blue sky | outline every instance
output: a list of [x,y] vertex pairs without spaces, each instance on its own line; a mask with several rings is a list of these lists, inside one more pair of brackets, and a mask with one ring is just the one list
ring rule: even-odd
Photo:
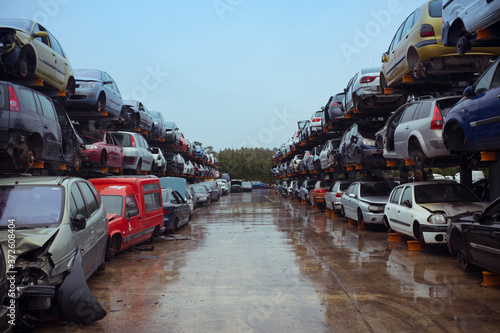
[[148,1],[42,0],[18,0],[0,2],[0,16],[34,19],[43,25],[60,41],[74,68],[92,68],[105,70],[113,77],[125,97],[142,101],[149,110],[161,111],[167,120],[174,121],[189,140],[202,142],[204,146],[212,146],[217,150],[244,146],[270,148],[277,147],[293,134],[298,120],[309,119],[314,111],[325,105],[331,95],[341,92],[356,71],[365,67],[380,66],[381,55],[387,48],[395,32],[404,19],[424,1],[412,0],[369,1],[365,0],[336,1],[326,0],[299,1],[271,0],[153,0]]

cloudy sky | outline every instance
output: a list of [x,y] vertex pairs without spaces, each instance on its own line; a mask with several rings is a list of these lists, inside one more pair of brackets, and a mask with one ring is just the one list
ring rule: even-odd
[[274,148],[284,142],[293,134],[298,120],[309,119],[314,111],[325,105],[331,95],[341,92],[355,72],[361,68],[380,66],[382,53],[386,50],[400,24],[417,7],[422,4],[422,0],[389,0],[379,1],[357,0],[342,1],[322,0],[301,1],[285,0],[145,0],[141,1],[81,0],[18,0],[0,2],[0,17],[30,18],[40,23],[56,37],[62,45],[74,68],[90,68],[106,70],[115,80],[125,98],[141,100],[149,110],[161,111],[166,119],[176,122],[188,140],[202,142],[204,146],[213,146],[217,151],[224,148],[255,147]]

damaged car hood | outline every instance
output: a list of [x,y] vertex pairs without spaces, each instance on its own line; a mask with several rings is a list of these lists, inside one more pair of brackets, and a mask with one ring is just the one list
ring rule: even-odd
[[[51,228],[23,229],[14,231],[15,238],[15,244],[16,256],[20,256],[27,252],[44,246],[47,241],[58,232],[59,228],[57,227],[53,227]],[[9,230],[3,230],[0,233],[0,242],[2,245],[5,255],[7,256],[9,247],[8,244],[8,240]]]
[[481,202],[454,202],[450,203],[434,203],[418,204],[422,207],[432,212],[439,211],[444,211],[448,217],[451,217],[459,214],[477,212],[475,211],[480,211],[486,207],[486,204]]

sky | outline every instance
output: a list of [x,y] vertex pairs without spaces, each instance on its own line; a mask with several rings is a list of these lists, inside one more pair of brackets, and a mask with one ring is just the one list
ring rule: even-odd
[[277,148],[295,133],[298,120],[310,119],[312,114],[326,104],[330,96],[343,91],[349,80],[360,68],[381,66],[381,56],[387,49],[398,27],[408,15],[425,1],[421,0],[389,0],[379,1],[357,0],[342,1],[322,0],[299,1],[287,0],[105,0],[0,0],[0,17],[25,18],[39,22],[58,39],[74,69],[88,68],[104,70],[112,76],[125,99],[140,100],[149,110],[160,111],[167,121],[174,121],[188,140],[202,142],[203,146],[212,146],[216,152],[226,148],[255,147]]

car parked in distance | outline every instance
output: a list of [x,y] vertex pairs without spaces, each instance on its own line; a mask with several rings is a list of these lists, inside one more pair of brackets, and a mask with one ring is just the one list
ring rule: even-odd
[[500,149],[500,122],[498,119],[498,112],[500,105],[500,71],[499,63],[500,59],[499,57],[483,74],[474,85],[466,88],[463,94],[464,96],[447,114],[444,120],[443,138],[445,146],[452,152],[476,152],[486,150],[496,150]]
[[318,180],[314,186],[314,188],[310,190],[309,195],[309,200],[311,205],[314,206],[324,206],[325,200],[325,196],[329,188],[333,185],[334,181],[332,180]]
[[305,202],[309,203],[309,194],[316,184],[317,180],[315,179],[309,179],[303,181],[300,187],[300,196],[301,200],[305,201]]
[[175,157],[177,167],[176,174],[180,176],[183,175],[184,170],[185,160],[182,156],[181,154],[176,154]]
[[382,129],[376,133],[377,147],[382,148],[384,158],[391,159],[413,159],[418,167],[424,167],[426,160],[439,157],[448,157],[450,154],[444,144],[442,135],[443,123],[443,117],[446,116],[451,107],[461,98],[456,96],[454,97],[443,97],[439,98],[427,97],[419,98],[406,104],[398,109],[390,116]]
[[230,192],[232,193],[236,193],[243,192],[242,184],[242,180],[236,179],[234,179],[230,181]]
[[345,92],[342,92],[330,97],[329,100],[324,108],[325,113],[324,114],[324,127],[339,119],[344,118],[344,113],[343,104],[345,96]]
[[25,170],[29,167],[33,166],[35,161],[49,163],[56,168],[61,164],[67,164],[70,169],[79,170],[81,166],[81,159],[80,152],[83,147],[83,140],[76,131],[62,106],[41,93],[25,87],[8,82],[0,81],[0,130],[0,170]]
[[360,111],[375,111],[378,109],[394,108],[401,104],[399,95],[393,94],[385,94],[380,90],[379,83],[380,67],[373,67],[360,69],[349,81],[345,90],[345,96],[343,102],[343,109],[346,113],[350,113],[355,110]]
[[161,173],[161,174],[166,172],[167,166],[167,162],[165,158],[161,149],[157,147],[151,147],[150,150],[153,156],[154,163],[153,166],[153,172]]
[[45,87],[50,86],[60,91],[64,91],[64,99],[68,98],[75,93],[75,80],[72,67],[68,58],[60,44],[51,33],[38,23],[30,20],[14,18],[0,18],[0,38],[2,42],[0,46],[0,68],[3,77],[11,77],[17,79],[31,79],[36,78],[41,79],[46,82]]
[[214,202],[219,201],[221,194],[222,196],[221,191],[217,182],[215,181],[206,181],[201,184],[205,185],[208,189],[210,194],[211,201]]
[[197,184],[191,185],[187,187],[190,192],[190,193],[193,198],[193,203],[195,208],[202,206],[206,206],[210,205],[211,201],[211,197],[208,188],[204,185],[203,185],[199,183]]
[[252,185],[250,181],[245,181],[243,182],[242,183],[242,191],[245,192],[252,192]]
[[128,130],[135,130],[140,129],[143,133],[145,132],[148,137],[152,138],[155,130],[152,117],[148,109],[140,101],[134,100],[124,100],[123,102],[124,106],[121,117],[122,121],[122,125]]
[[488,29],[493,26],[496,28],[495,23],[500,22],[500,2],[489,0],[485,1],[481,0],[453,0],[455,1],[443,2],[443,14],[442,12],[443,24],[441,34],[444,46],[455,46],[458,54],[464,54],[470,49],[471,45],[494,46],[498,46],[498,38],[490,31],[483,31],[478,33],[478,30]]
[[155,111],[149,111],[149,113],[153,121],[153,124],[154,130],[152,134],[152,138],[150,139],[156,140],[162,142],[164,142],[166,137],[166,126],[165,121],[161,112]]
[[433,181],[409,183],[398,186],[392,191],[384,211],[384,219],[386,226],[399,233],[416,239],[421,240],[427,244],[445,244],[447,241],[446,234],[450,221],[453,217],[477,211],[483,209],[486,205],[465,186],[454,181],[431,180]]
[[251,181],[252,189],[267,189],[269,188],[268,184],[264,183],[261,181]]
[[341,197],[341,214],[347,218],[354,220],[363,225],[373,224],[384,225],[384,208],[392,190],[396,185],[395,183],[383,180],[384,181],[354,181],[345,191]]
[[152,239],[154,234],[159,235],[165,230],[163,219],[163,215],[161,191],[159,179],[153,176],[145,177],[117,177],[97,178],[89,180],[99,192],[107,212],[109,227],[109,236],[107,244],[106,257],[107,260],[112,260],[116,254],[125,250],[131,247]]
[[93,69],[76,69],[74,72],[76,83],[76,91],[68,100],[63,103],[64,107],[71,113],[72,118],[85,119],[92,119],[103,116],[107,116],[120,117],[123,107],[123,100],[117,85],[111,76],[104,71]]
[[500,244],[499,240],[500,228],[500,199],[497,199],[481,211],[465,214],[451,218],[451,222],[447,232],[447,242],[449,250],[451,254],[457,256],[460,265],[465,270],[474,265],[495,273],[500,274]]
[[341,139],[331,139],[326,142],[321,151],[319,156],[320,166],[321,169],[326,170],[331,168],[333,169],[342,167],[339,162],[339,158],[341,158],[339,152],[339,148]]
[[349,186],[353,181],[351,180],[337,180],[331,186],[325,196],[325,204],[326,208],[331,210],[337,213],[341,213],[341,197],[344,192]]
[[322,132],[324,124],[324,110],[320,110],[313,113],[312,115],[309,123],[307,123],[305,129],[307,130],[307,134],[308,138],[310,138],[316,136]]
[[82,136],[85,143],[85,149],[81,151],[82,161],[86,164],[92,167],[109,168],[118,168],[118,173],[122,173],[122,165],[124,157],[124,151],[121,145],[111,132],[103,131],[86,131]]
[[148,144],[142,135],[138,133],[119,131],[117,132],[112,132],[113,135],[118,141],[123,148],[124,152],[124,157],[122,166],[123,170],[127,170],[130,174],[150,173],[153,168],[153,157]]
[[187,201],[180,193],[175,190],[170,188],[165,188],[167,189],[162,189],[163,207],[163,214],[165,227],[167,233],[172,233],[182,226],[188,224],[191,219],[191,209],[188,204]]
[[490,60],[494,59],[500,52],[499,48],[474,48],[464,56],[460,56],[453,47],[445,47],[441,41],[442,15],[443,0],[432,0],[424,3],[408,16],[397,31],[388,49],[382,56],[382,67],[380,75],[380,87],[382,92],[388,87],[397,87],[402,85],[404,76],[410,76],[422,83],[430,79],[434,81],[442,79],[448,88],[451,81],[457,82],[473,80],[476,73],[481,73]]
[[[15,272],[16,300],[16,327],[28,327],[35,322],[41,321],[49,314],[61,320],[85,323],[102,319],[107,313],[99,304],[84,281],[100,268],[104,264],[108,233],[108,225],[105,208],[97,191],[91,183],[83,179],[75,177],[13,177],[0,179],[0,196],[2,203],[0,207],[0,240],[5,256],[9,255],[6,249],[11,249],[11,256],[5,259],[14,266],[9,266],[9,271]],[[15,229],[15,249],[9,247],[9,230]],[[15,253],[15,263],[12,263],[12,253]],[[83,308],[87,309],[83,312],[78,310]]]
[[376,132],[384,125],[380,122],[376,121],[362,123],[360,122],[352,125],[345,131],[339,146],[339,151],[342,158],[342,169],[344,169],[346,164],[363,164],[375,167],[386,166],[386,161],[383,157],[382,150],[376,146]]
[[318,145],[312,149],[307,160],[307,169],[309,172],[316,171],[320,171],[321,169],[320,155],[323,148],[323,145]]
[[166,121],[165,124],[165,142],[168,143],[176,145],[180,145],[180,136],[181,132],[180,132],[178,127],[174,122]]

